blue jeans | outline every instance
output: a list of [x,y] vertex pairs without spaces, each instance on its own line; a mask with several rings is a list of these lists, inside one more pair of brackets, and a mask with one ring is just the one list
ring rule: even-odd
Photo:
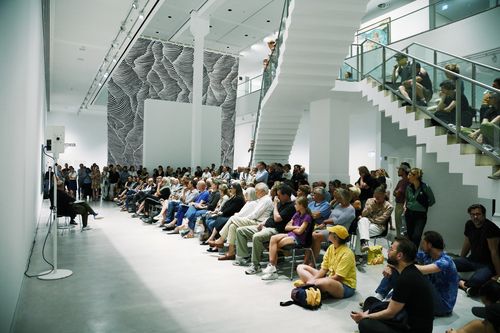
[[465,282],[465,286],[468,287],[478,288],[488,281],[491,277],[495,275],[493,267],[483,264],[472,261],[468,258],[462,257],[454,258],[453,260],[456,266],[458,272],[467,272],[474,271],[474,274]]
[[[434,311],[434,315],[438,317],[448,316],[452,313],[453,309],[449,309],[443,301],[438,291],[435,286],[431,282],[432,295],[433,299]],[[399,277],[399,273],[396,269],[392,269],[392,275],[388,278],[384,277],[375,292],[383,296],[383,297],[387,297],[389,293],[395,286]]]
[[175,218],[177,219],[176,224],[178,226],[182,225],[183,218],[189,207],[183,204],[180,204],[178,207],[177,214],[176,212]]
[[167,215],[166,222],[169,223],[174,219],[175,213],[177,210],[180,204],[180,202],[176,201],[170,201],[168,204],[167,211]]
[[188,225],[191,230],[194,230],[197,218],[207,213],[209,211],[205,210],[198,210],[192,206],[190,206],[185,214],[185,217],[189,220]]

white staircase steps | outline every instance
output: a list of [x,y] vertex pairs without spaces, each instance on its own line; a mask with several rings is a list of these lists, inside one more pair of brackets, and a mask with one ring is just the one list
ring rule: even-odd
[[457,141],[455,136],[449,134],[445,128],[438,126],[433,126],[429,116],[420,110],[414,111],[412,107],[403,107],[394,94],[390,91],[382,90],[380,84],[370,78],[366,78],[359,85],[363,96],[380,110],[385,112],[385,116],[391,118],[392,123],[398,123],[400,129],[406,129],[408,135],[416,137],[417,144],[426,144],[426,152],[436,153],[438,162],[447,162],[449,166],[449,172],[462,174],[462,184],[477,186],[479,197],[487,199],[500,199],[500,181],[487,178],[500,167],[494,158],[484,154],[473,145]]

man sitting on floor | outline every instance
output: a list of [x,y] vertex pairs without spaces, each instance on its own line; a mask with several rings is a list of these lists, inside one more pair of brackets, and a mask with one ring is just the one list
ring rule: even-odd
[[[444,247],[444,242],[442,236],[438,233],[434,231],[426,231],[421,242],[421,250],[417,252],[416,260],[418,264],[415,265],[420,272],[428,278],[431,283],[432,289],[434,308],[434,316],[450,316],[456,302],[458,287],[458,274],[453,260],[443,251]],[[384,277],[376,292],[383,299],[388,297],[390,292],[396,285],[399,274],[393,265],[387,265],[383,272]]]
[[454,259],[455,264],[458,272],[463,272],[474,271],[474,274],[467,280],[460,280],[459,287],[467,292],[468,296],[476,296],[480,287],[492,277],[496,278],[500,276],[500,259],[499,255],[500,235],[500,228],[490,220],[486,219],[486,208],[479,204],[473,204],[467,209],[471,219],[466,222],[464,233],[465,237],[460,257]]
[[417,250],[414,244],[406,238],[396,237],[388,252],[388,263],[394,266],[400,275],[394,289],[392,299],[388,302],[382,302],[373,296],[365,300],[363,307],[363,312],[351,312],[351,317],[358,325],[360,333],[397,333],[401,332],[412,333],[431,333],[433,330],[433,324],[434,312],[431,286],[429,282],[419,270],[414,265]]

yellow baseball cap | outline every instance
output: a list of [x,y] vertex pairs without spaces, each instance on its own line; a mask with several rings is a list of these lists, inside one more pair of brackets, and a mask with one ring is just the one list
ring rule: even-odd
[[334,225],[336,226],[327,227],[327,230],[331,233],[332,233],[336,234],[339,238],[344,240],[348,238],[349,236],[348,230],[343,226],[339,225]]

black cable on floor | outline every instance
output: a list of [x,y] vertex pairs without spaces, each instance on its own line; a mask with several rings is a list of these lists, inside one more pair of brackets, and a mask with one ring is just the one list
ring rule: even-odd
[[40,223],[38,223],[36,230],[35,235],[30,252],[30,254],[28,258],[28,262],[27,267],[24,273],[25,277],[32,278],[47,275],[53,272],[54,270],[54,265],[46,259],[45,254],[45,248],[46,244],[49,234],[51,234],[51,226],[53,222],[51,218],[53,214],[49,215],[49,227],[46,235],[44,241],[42,249],[42,257],[46,263],[50,265],[51,267],[50,271],[46,272],[46,273],[34,275],[30,275],[27,273],[29,269],[34,248],[36,241],[37,236]]

